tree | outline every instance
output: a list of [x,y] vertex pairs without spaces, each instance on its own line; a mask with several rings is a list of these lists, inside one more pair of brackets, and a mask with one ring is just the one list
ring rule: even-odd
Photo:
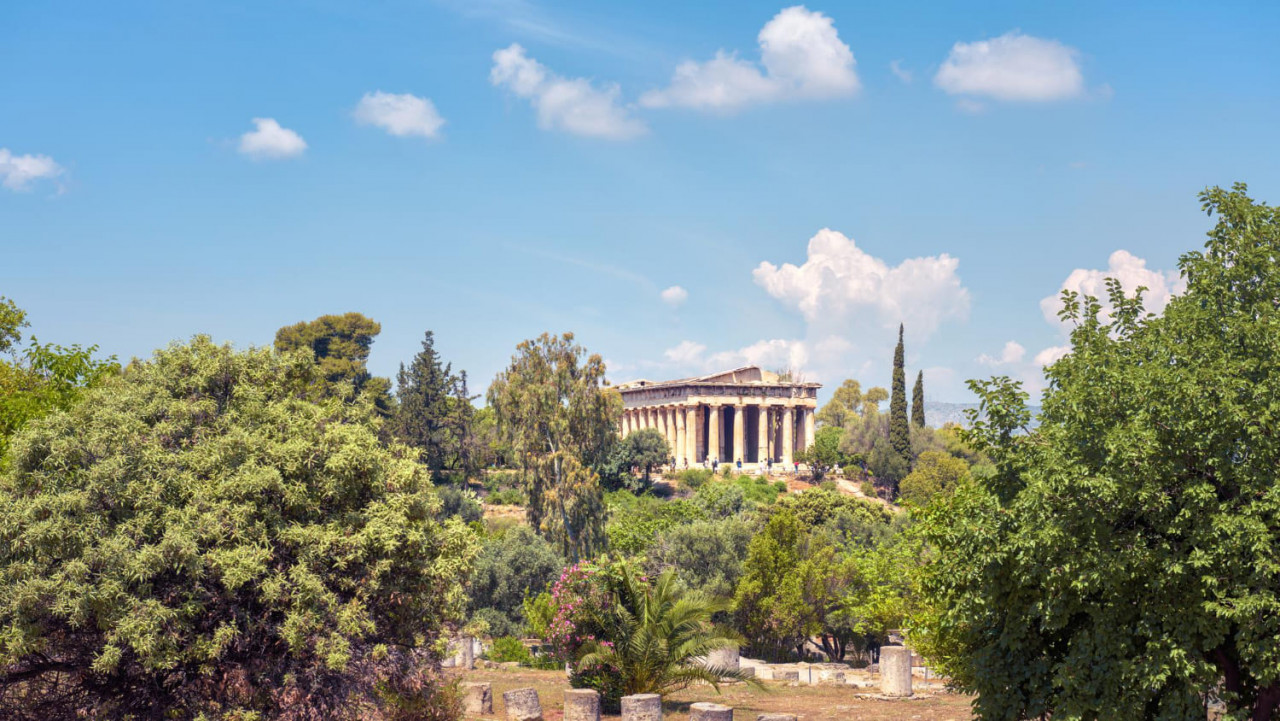
[[349,400],[368,399],[384,417],[391,412],[390,383],[388,379],[371,376],[366,367],[368,356],[375,337],[380,333],[381,327],[379,323],[359,313],[349,312],[342,315],[324,315],[312,321],[306,321],[280,328],[277,332],[274,345],[279,352],[302,349],[310,350],[321,372],[312,390],[320,397],[335,397]]
[[499,430],[524,468],[529,522],[546,537],[559,545],[571,563],[588,556],[603,546],[605,513],[598,475],[588,466],[600,462],[614,440],[621,411],[621,396],[606,384],[604,360],[574,343],[571,332],[558,337],[548,334],[521,343],[508,368],[497,375],[488,392],[488,404],[494,408]]
[[645,488],[649,485],[652,468],[668,462],[673,457],[669,442],[661,432],[653,428],[645,428],[629,434],[619,444],[622,449],[622,457],[628,461],[628,472],[631,465],[643,469]]
[[121,372],[114,356],[104,359],[95,358],[98,347],[74,345],[67,347],[54,344],[41,344],[35,337],[21,351],[22,329],[28,326],[25,312],[10,300],[0,297],[0,353],[10,353],[12,360],[0,359],[0,469],[3,465],[10,438],[31,421],[53,411],[68,409],[80,399],[84,392]]
[[890,500],[897,497],[900,483],[910,472],[909,461],[897,452],[892,446],[890,441],[885,436],[876,436],[872,449],[867,458],[867,467],[872,476],[876,479],[876,483],[888,493]]
[[542,593],[559,574],[564,562],[552,546],[528,527],[521,525],[486,540],[476,562],[469,589],[470,607],[473,617],[488,621],[490,633],[495,637],[521,634],[527,620],[524,611],[524,598]]
[[1128,297],[1117,280],[1108,281],[1109,309],[1093,298],[1064,292],[1062,316],[1073,323],[1070,353],[1046,369],[1047,384],[1038,428],[1030,430],[1025,392],[1006,377],[970,383],[982,402],[969,439],[992,459],[994,475],[961,485],[954,495],[926,509],[925,526],[938,553],[925,585],[942,610],[933,625],[944,667],[958,686],[976,694],[975,709],[983,718],[1098,718],[1203,719],[1208,696],[1222,697],[1226,719],[1274,719],[1280,706],[1280,530],[1277,481],[1280,441],[1269,419],[1280,413],[1280,285],[1280,210],[1251,200],[1244,185],[1228,191],[1213,187],[1200,195],[1205,211],[1219,218],[1203,251],[1185,253],[1178,262],[1187,291],[1171,299],[1160,317],[1145,313],[1140,292]]
[[898,343],[895,349],[893,364],[889,424],[889,440],[892,448],[908,465],[910,462],[910,430],[908,420],[908,409],[906,397],[904,359],[903,327],[900,323]]
[[781,660],[802,648],[808,638],[822,633],[829,614],[839,607],[842,590],[848,584],[850,569],[824,534],[815,534],[799,520],[793,511],[784,508],[771,515],[762,531],[751,540],[734,599],[734,622],[747,639],[753,653],[770,659]]
[[[646,565],[654,575],[668,570],[673,571],[683,585],[712,597],[731,596],[736,588],[748,547],[755,530],[754,524],[740,517],[728,517],[714,520],[696,521],[673,526],[660,532],[646,553]],[[733,487],[726,484],[709,484],[703,488],[716,486]]]
[[856,421],[859,414],[862,409],[863,397],[860,384],[856,379],[846,379],[839,388],[835,390],[831,398],[816,415],[817,422],[823,426],[842,428],[846,428]]
[[434,662],[430,647],[461,611],[461,585],[475,551],[474,534],[459,522],[437,520],[439,505],[427,474],[401,446],[383,447],[370,409],[329,399],[318,403],[302,398],[318,371],[310,355],[256,349],[241,353],[198,336],[188,345],[173,345],[86,393],[80,403],[32,422],[13,440],[10,469],[0,478],[0,710],[5,719],[97,718],[386,718],[389,693],[400,695]]
[[912,424],[917,427],[924,427],[926,423],[924,403],[923,371],[919,371],[913,389],[913,395],[911,407],[911,416]]
[[807,465],[813,474],[814,480],[819,482],[834,466],[847,464],[850,460],[840,449],[840,443],[844,433],[841,428],[833,426],[824,426],[816,431],[814,444],[808,448],[796,454],[796,460]]
[[594,621],[603,633],[585,645],[579,661],[580,667],[603,667],[616,670],[621,682],[621,695],[673,693],[695,682],[707,683],[718,690],[720,681],[728,679],[759,685],[758,681],[741,670],[711,665],[705,659],[712,650],[738,647],[739,639],[715,627],[711,621],[713,614],[728,608],[726,601],[709,598],[698,592],[680,591],[673,572],[667,570],[651,582],[643,580],[634,572],[625,573],[612,590],[610,603],[594,614]]
[[454,375],[451,365],[443,362],[434,347],[434,334],[427,330],[422,343],[422,348],[407,368],[402,363],[397,375],[396,406],[389,423],[390,434],[397,440],[420,450],[422,461],[434,472],[450,471],[468,477],[478,470],[471,440],[471,428],[475,410],[468,389],[465,371]]
[[919,506],[927,505],[937,494],[949,492],[954,489],[969,472],[969,465],[964,460],[942,451],[929,450],[920,454],[915,466],[900,484],[901,499]]

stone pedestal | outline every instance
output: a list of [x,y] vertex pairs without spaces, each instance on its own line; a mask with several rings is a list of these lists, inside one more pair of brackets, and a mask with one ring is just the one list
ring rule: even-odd
[[733,708],[713,703],[703,702],[699,702],[691,705],[690,710],[689,721],[733,721]]
[[797,716],[793,714],[779,714],[770,713],[766,714],[761,714],[757,716],[757,721],[797,721]]
[[621,715],[622,721],[662,721],[661,696],[657,694],[636,694],[638,695],[625,696],[621,698]]
[[464,682],[459,685],[462,697],[462,706],[464,714],[491,715],[493,711],[491,683],[486,682]]
[[564,721],[600,721],[601,706],[599,693],[592,689],[569,689],[565,691],[563,717]]
[[845,681],[845,671],[838,669],[824,669],[817,670],[819,683],[826,683],[843,685]]
[[881,677],[881,691],[884,696],[907,697],[912,696],[911,656],[910,650],[902,646],[883,646],[880,650],[880,658],[879,669]]
[[503,693],[503,698],[508,721],[542,721],[542,711],[538,694],[535,688],[522,688]]
[[723,648],[710,651],[707,657],[707,666],[734,671],[739,670],[739,650],[736,648]]

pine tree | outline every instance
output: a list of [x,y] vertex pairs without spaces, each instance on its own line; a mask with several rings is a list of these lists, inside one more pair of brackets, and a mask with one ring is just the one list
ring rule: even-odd
[[918,427],[924,427],[926,424],[924,404],[923,373],[924,372],[920,371],[914,385],[911,412],[912,423]]
[[467,393],[465,373],[453,375],[451,364],[444,363],[434,348],[434,335],[427,330],[420,351],[406,368],[402,363],[397,376],[397,406],[390,424],[391,432],[395,439],[419,450],[421,459],[433,471],[452,470],[465,472],[469,470],[466,444],[473,408]]
[[904,359],[903,326],[900,325],[898,343],[895,350],[893,366],[890,409],[889,439],[893,450],[909,464],[911,457],[910,431],[908,420],[908,406],[906,398]]

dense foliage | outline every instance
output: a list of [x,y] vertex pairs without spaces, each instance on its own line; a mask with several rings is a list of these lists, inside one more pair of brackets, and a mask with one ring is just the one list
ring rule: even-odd
[[903,328],[900,324],[898,340],[895,350],[893,360],[889,423],[889,439],[892,449],[898,456],[909,460],[910,448],[910,428],[908,420],[908,405],[906,395],[906,388],[904,360]]
[[461,584],[476,550],[473,533],[458,521],[438,521],[439,503],[426,472],[401,447],[380,444],[377,419],[367,406],[306,398],[318,371],[310,354],[278,354],[267,349],[236,352],[200,336],[187,345],[173,345],[86,394],[82,403],[32,422],[13,441],[10,466],[0,481],[0,716],[7,718],[71,718],[79,709],[93,716],[151,718],[260,713],[275,718],[388,718],[427,686],[432,644],[462,610]]
[[574,343],[572,333],[559,336],[544,334],[537,339],[521,342],[507,369],[497,375],[488,392],[488,403],[494,408],[499,430],[523,465],[530,523],[562,549],[565,556],[574,561],[590,556],[604,546],[603,503],[599,478],[591,466],[601,462],[616,437],[617,423],[621,413],[621,397],[607,385],[603,360]]
[[418,450],[423,463],[439,477],[452,477],[456,481],[462,481],[478,472],[479,456],[470,430],[476,411],[469,393],[465,371],[454,374],[451,364],[443,362],[434,345],[434,333],[427,331],[418,352],[407,367],[401,364],[396,380],[396,406],[388,423],[389,433],[394,439]]
[[945,669],[962,688],[979,694],[974,706],[984,719],[1059,718],[1204,719],[1207,697],[1220,696],[1229,719],[1272,719],[1280,708],[1280,499],[1276,476],[1280,448],[1273,420],[1280,412],[1280,210],[1250,200],[1243,185],[1230,190],[1213,188],[1201,195],[1205,211],[1219,218],[1203,251],[1185,253],[1179,263],[1187,291],[1171,300],[1160,317],[1145,313],[1140,296],[1126,296],[1118,282],[1110,282],[1107,310],[1097,299],[1064,293],[1063,316],[1074,324],[1070,353],[1045,370],[1049,383],[1038,428],[1027,431],[1026,393],[1005,377],[973,383],[985,415],[975,418],[973,440],[996,468],[930,508],[925,526],[939,554],[927,584],[940,609],[933,628]]
[[381,331],[381,324],[359,313],[349,312],[342,315],[328,315],[280,328],[277,332],[274,343],[276,350],[282,352],[301,350],[310,351],[319,369],[311,383],[311,392],[316,398],[334,397],[352,401],[359,400],[373,404],[380,415],[385,416],[391,412],[393,400],[390,395],[390,380],[373,376],[367,371],[367,361],[374,340]]
[[494,636],[521,635],[527,621],[524,611],[524,601],[527,596],[535,596],[545,591],[558,576],[564,564],[562,559],[551,545],[526,526],[518,526],[486,539],[476,561],[469,592],[472,617],[487,622],[488,633]]

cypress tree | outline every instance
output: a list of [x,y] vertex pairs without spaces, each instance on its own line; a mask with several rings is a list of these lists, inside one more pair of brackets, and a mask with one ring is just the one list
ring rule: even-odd
[[910,462],[911,455],[910,432],[908,420],[908,406],[906,397],[904,359],[903,327],[900,323],[898,342],[894,356],[890,405],[889,438],[893,450],[906,461]]
[[925,418],[924,402],[923,379],[923,372],[920,370],[914,385],[911,412],[912,423],[918,427],[924,427],[926,423]]

